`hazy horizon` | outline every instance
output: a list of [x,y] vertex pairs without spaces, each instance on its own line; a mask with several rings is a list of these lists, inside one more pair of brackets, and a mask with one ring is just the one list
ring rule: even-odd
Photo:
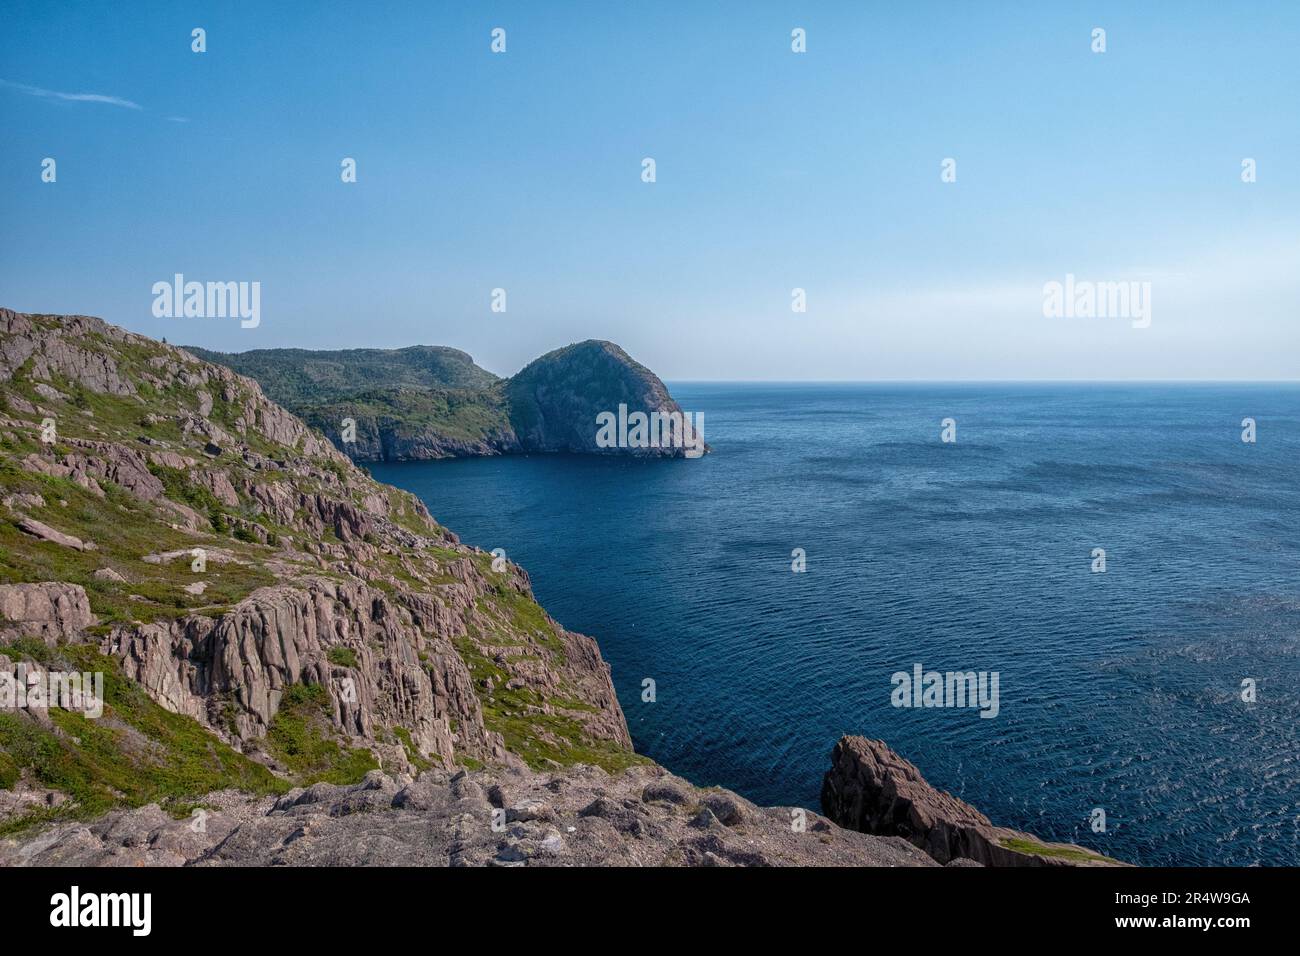
[[[685,378],[659,375],[666,385],[680,384],[855,385],[888,384],[944,385],[973,384],[996,385],[1061,385],[1078,384],[1085,385],[1196,384],[1217,385],[1300,385],[1300,377],[1271,379],[1144,379],[1140,378],[1112,379],[1059,378],[1055,379],[965,378],[940,379],[919,377],[911,378],[835,379],[728,378],[724,377]],[[507,378],[519,372],[524,366],[509,370],[488,368],[466,349],[451,343],[418,342],[389,349],[395,351],[407,348],[450,348],[468,354],[476,365],[501,378]],[[341,352],[378,348],[374,346],[343,346],[327,349],[315,349],[298,346],[280,346],[229,351],[214,349],[208,351],[221,351],[225,354],[243,354],[249,352],[282,350]],[[208,348],[194,343],[172,343],[181,348]],[[546,351],[552,351],[575,343],[564,343]]]

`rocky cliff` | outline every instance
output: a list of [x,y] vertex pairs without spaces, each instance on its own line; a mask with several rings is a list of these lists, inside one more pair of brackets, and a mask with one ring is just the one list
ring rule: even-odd
[[258,380],[269,396],[321,431],[354,461],[387,461],[548,452],[620,454],[684,458],[693,433],[687,431],[680,446],[600,447],[596,417],[605,411],[617,416],[621,404],[631,414],[682,415],[682,411],[658,376],[611,342],[589,340],[549,352],[509,379],[498,379],[457,350],[422,346],[399,350],[360,349],[327,352],[281,349],[228,354],[188,348],[197,356]]
[[[689,421],[660,379],[615,344],[603,341],[591,340],[552,351],[526,366],[506,383],[505,390],[510,410],[511,422],[524,451],[630,454],[634,455],[686,457],[688,447],[700,442],[698,453],[703,453],[703,435],[694,435]],[[619,415],[620,406],[630,415],[636,413],[673,416],[684,421],[685,430],[682,447],[670,447],[656,439],[653,446],[600,447],[596,423],[600,415]]]
[[[124,681],[110,687],[102,755],[77,749],[85,718],[58,710],[0,714],[0,783],[58,790],[59,774],[41,755],[56,752],[78,767],[79,798],[97,806],[120,787],[95,779],[100,758],[140,763],[141,776],[158,770],[155,748],[129,746],[163,716],[132,695],[138,688],[167,715],[183,715],[200,730],[224,744],[204,780],[247,769],[237,757],[247,757],[287,781],[314,775],[343,781],[375,765],[397,772],[487,764],[557,766],[580,760],[615,769],[637,762],[608,673],[593,640],[561,628],[535,603],[523,569],[461,544],[414,497],[370,480],[322,437],[264,397],[255,381],[89,317],[26,315],[0,309],[0,658],[0,669],[107,669]],[[174,780],[155,795],[178,798],[183,787]]]

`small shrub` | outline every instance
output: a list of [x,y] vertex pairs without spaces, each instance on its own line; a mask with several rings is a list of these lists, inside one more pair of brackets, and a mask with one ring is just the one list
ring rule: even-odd
[[337,666],[349,667],[355,669],[359,667],[359,663],[354,653],[350,648],[344,647],[334,647],[329,649],[327,656],[328,661]]

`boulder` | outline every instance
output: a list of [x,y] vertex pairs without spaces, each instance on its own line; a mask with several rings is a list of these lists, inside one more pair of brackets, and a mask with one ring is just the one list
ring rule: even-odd
[[0,585],[0,637],[7,633],[41,638],[51,645],[69,638],[97,622],[91,611],[86,591],[81,586],[58,582]]
[[86,542],[76,537],[59,531],[35,519],[28,517],[24,517],[18,521],[17,526],[24,532],[42,540],[80,551],[95,550],[94,542]]

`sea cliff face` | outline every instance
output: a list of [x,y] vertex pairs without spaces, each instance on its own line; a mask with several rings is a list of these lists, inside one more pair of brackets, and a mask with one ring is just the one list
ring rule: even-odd
[[[591,340],[548,353],[531,363],[505,384],[512,426],[519,438],[520,449],[527,451],[630,455],[656,457],[685,457],[699,439],[699,453],[703,453],[702,438],[690,431],[690,422],[657,375],[635,361],[614,343]],[[603,417],[623,418],[636,412],[674,417],[687,423],[681,447],[664,446],[658,439],[653,446],[633,442],[625,446],[601,447],[597,422]]]
[[318,429],[354,461],[398,461],[529,453],[615,454],[657,457],[688,457],[695,431],[686,431],[680,445],[599,443],[598,415],[618,415],[622,405],[627,414],[678,416],[684,414],[659,378],[612,342],[589,340],[546,353],[509,379],[499,379],[474,364],[469,356],[458,350],[422,347],[399,350],[351,350],[336,352],[261,350],[230,354],[190,348],[191,353],[257,379],[268,394]]

